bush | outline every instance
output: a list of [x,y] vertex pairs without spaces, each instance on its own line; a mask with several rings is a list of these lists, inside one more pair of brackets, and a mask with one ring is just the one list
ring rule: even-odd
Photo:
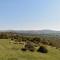
[[36,37],[34,37],[31,41],[35,43],[35,44],[39,44],[40,42],[40,38]]
[[44,40],[40,43],[43,43],[45,45],[49,45],[49,42],[46,40]]
[[43,53],[47,53],[48,51],[44,46],[40,46],[40,48],[36,51]]
[[33,52],[35,50],[34,46],[32,42],[28,42],[25,44],[25,48],[28,50]]
[[24,48],[20,49],[23,51],[26,51],[26,49]]
[[15,39],[11,38],[12,41]]
[[54,45],[50,42],[49,45],[52,46]]

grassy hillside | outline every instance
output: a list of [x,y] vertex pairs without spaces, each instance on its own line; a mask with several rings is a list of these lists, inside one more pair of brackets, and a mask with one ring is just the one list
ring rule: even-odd
[[53,47],[47,46],[48,52],[47,54],[39,53],[35,51],[36,52],[31,52],[27,51],[25,52],[21,51],[21,47],[24,47],[22,45],[16,44],[11,44],[9,43],[9,39],[0,39],[0,60],[60,60],[60,50]]

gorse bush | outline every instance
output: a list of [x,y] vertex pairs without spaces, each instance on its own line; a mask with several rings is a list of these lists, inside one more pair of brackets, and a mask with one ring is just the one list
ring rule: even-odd
[[34,37],[31,41],[35,43],[36,44],[40,43],[40,38],[36,37]]
[[20,50],[25,51],[26,51],[26,48],[23,48]]
[[27,43],[26,41],[25,48],[26,49],[30,51],[34,51],[35,49],[35,48],[32,42],[28,41]]
[[40,46],[38,50],[36,51],[43,53],[47,53],[48,51],[44,46]]

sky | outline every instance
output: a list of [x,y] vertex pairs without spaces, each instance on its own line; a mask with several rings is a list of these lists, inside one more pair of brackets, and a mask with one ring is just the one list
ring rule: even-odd
[[37,30],[46,29],[55,30],[59,30],[60,32],[60,0],[0,0],[0,30]]

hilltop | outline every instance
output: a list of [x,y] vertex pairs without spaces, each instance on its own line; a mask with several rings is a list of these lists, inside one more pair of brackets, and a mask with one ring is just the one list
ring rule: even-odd
[[35,51],[36,52],[31,52],[27,51],[25,52],[21,51],[21,48],[22,46],[18,44],[17,45],[15,44],[9,44],[10,39],[0,39],[0,60],[60,60],[60,50],[55,48],[56,47],[46,46],[49,52],[47,54],[39,53]]

